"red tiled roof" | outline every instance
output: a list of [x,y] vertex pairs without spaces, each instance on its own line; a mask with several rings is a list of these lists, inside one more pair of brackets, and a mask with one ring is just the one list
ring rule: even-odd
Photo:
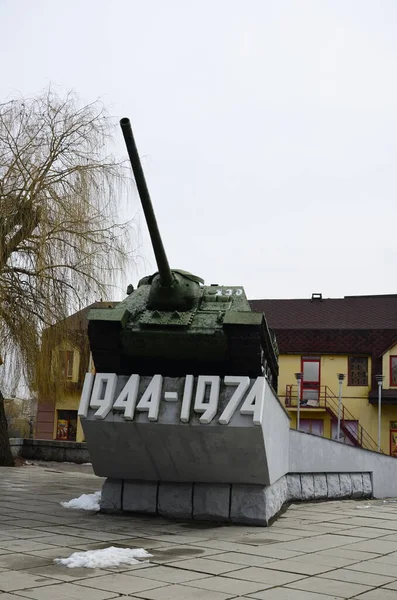
[[260,312],[264,312],[270,328],[277,330],[284,329],[309,329],[313,330],[320,329],[334,330],[381,329],[397,329],[397,294],[392,295],[348,296],[343,298],[315,300],[309,299],[266,299],[250,300],[250,304],[253,310]]
[[87,316],[90,309],[95,308],[112,308],[116,306],[120,301],[97,301],[72,314],[48,328],[48,332],[49,331],[60,326],[61,325],[66,327],[68,331],[76,330],[87,329],[88,325],[88,321]]

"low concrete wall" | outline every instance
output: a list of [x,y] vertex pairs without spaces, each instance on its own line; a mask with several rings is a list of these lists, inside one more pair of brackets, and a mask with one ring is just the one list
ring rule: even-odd
[[54,440],[43,440],[16,438],[10,438],[11,451],[14,456],[20,456],[28,460],[52,461],[57,462],[72,462],[80,464],[90,462],[90,459],[86,443],[82,443]]
[[379,453],[358,448],[310,434],[304,433],[294,430],[290,430],[289,467],[289,473],[345,473],[366,472],[371,474],[373,487],[373,497],[378,498],[397,497],[397,459]]
[[363,473],[336,473],[288,474],[269,486],[247,484],[201,483],[188,483],[133,481],[107,478],[103,485],[101,497],[101,511],[107,513],[138,513],[157,514],[166,517],[188,520],[211,520],[221,522],[227,521],[258,526],[269,526],[288,503],[322,500],[346,499],[351,498],[360,499],[372,497],[372,483],[370,473]]

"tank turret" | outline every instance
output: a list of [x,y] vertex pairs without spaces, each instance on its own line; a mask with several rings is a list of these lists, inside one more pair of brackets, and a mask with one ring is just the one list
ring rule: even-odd
[[140,280],[136,290],[129,286],[127,298],[113,308],[92,309],[88,316],[89,324],[88,331],[94,364],[98,372],[114,372],[121,375],[139,374],[152,375],[159,373],[172,377],[190,374],[245,375],[256,377],[265,373],[276,390],[277,386],[278,365],[277,360],[277,346],[274,336],[269,330],[264,315],[251,310],[243,288],[239,286],[204,285],[203,279],[183,270],[170,268],[157,223],[129,120],[123,117],[120,122],[148,228],[158,268],[157,272]]

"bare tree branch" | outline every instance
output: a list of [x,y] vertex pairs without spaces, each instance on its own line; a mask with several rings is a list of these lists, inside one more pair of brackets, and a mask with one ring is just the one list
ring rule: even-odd
[[106,146],[111,138],[112,126],[100,102],[81,107],[72,92],[61,98],[50,89],[38,97],[14,100],[0,105],[0,355],[13,352],[16,379],[20,376],[22,368],[29,382],[35,381],[40,340],[44,328],[54,324],[90,302],[106,296],[130,256],[127,250],[130,245],[130,223],[120,222],[118,198],[130,183],[123,165],[110,156]]

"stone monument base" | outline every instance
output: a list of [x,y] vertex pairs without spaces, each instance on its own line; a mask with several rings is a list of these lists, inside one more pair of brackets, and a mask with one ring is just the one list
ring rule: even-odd
[[249,524],[259,526],[268,526],[271,522],[289,502],[372,497],[372,482],[370,473],[329,473],[299,474],[295,473],[283,476],[271,485],[208,483],[182,483],[139,481],[107,478],[102,489],[101,512],[114,513],[137,513],[156,514],[169,518]]

